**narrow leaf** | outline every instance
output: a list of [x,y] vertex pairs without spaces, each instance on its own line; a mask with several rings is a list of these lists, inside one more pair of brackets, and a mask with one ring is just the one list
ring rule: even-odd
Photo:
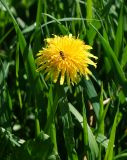
[[98,96],[96,91],[91,81],[89,80],[84,80],[84,83],[81,84],[85,87],[85,90],[89,98],[91,103],[92,103],[93,109],[96,115],[98,121],[99,119],[99,111],[100,109]]
[[[99,151],[98,145],[96,141],[95,137],[92,132],[92,131],[87,123],[88,137],[89,147],[91,151],[92,157],[92,159],[96,159],[98,157]],[[82,127],[83,127],[83,117],[82,116],[75,108],[70,102],[69,104],[69,108],[71,112],[75,117]]]
[[115,42],[114,47],[114,51],[117,57],[119,57],[119,55],[122,43],[123,33],[123,6],[122,4],[120,14],[118,22],[118,25],[116,33]]
[[104,160],[112,160],[113,158],[113,151],[115,138],[116,128],[118,124],[119,123],[121,118],[121,114],[117,111],[114,121],[110,136],[107,151],[106,149],[106,154]]

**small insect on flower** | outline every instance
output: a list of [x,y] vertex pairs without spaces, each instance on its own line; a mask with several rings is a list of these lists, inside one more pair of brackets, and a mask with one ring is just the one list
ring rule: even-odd
[[59,51],[61,57],[64,61],[65,57],[63,51]]
[[89,54],[89,50],[93,48],[92,47],[88,45],[87,45],[81,40],[77,38],[77,39],[70,34],[67,36],[56,36],[55,34],[54,38],[47,38],[46,40],[47,46],[38,52],[36,60],[37,66],[38,66],[37,71],[43,71],[43,74],[46,75],[45,80],[49,79],[50,78],[55,84],[58,80],[60,83],[60,85],[62,85],[67,82],[68,85],[72,84],[76,83],[75,84],[79,82],[81,76],[85,76],[88,80],[89,75],[91,75],[92,74],[88,67],[90,65],[94,65],[92,66],[96,67],[96,63],[91,60],[91,58],[97,59],[98,58],[90,53]]

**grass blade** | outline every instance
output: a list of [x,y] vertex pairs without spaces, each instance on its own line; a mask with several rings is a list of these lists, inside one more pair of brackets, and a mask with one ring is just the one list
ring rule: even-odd
[[87,0],[87,17],[88,21],[90,19],[92,19],[92,0]]
[[120,14],[118,22],[118,25],[116,33],[115,42],[114,47],[114,51],[116,55],[116,57],[119,57],[120,50],[122,46],[120,45],[122,45],[123,33],[123,6],[122,4]]
[[126,47],[124,49],[122,56],[121,62],[121,66],[122,68],[126,65],[127,61],[127,44]]
[[[96,159],[98,156],[99,152],[98,145],[96,141],[95,137],[92,132],[92,131],[87,123],[88,138],[89,146],[91,153],[91,155],[92,159]],[[71,112],[75,117],[82,127],[83,127],[83,117],[82,116],[75,108],[70,102],[69,104],[69,108]]]
[[120,63],[119,63],[117,58],[108,41],[103,38],[103,37],[92,24],[91,24],[95,30],[98,34],[101,42],[105,51],[106,52],[104,52],[106,56],[107,56],[110,63],[112,67],[112,69],[116,78],[116,79],[119,83],[120,84],[122,85],[124,90],[125,94],[127,94],[126,92],[127,88],[127,80],[125,76],[125,74],[123,70],[120,65]]
[[39,26],[40,27],[42,16],[42,0],[38,0],[38,6],[36,18],[36,28],[37,30]]
[[99,117],[99,123],[98,121],[99,124],[98,129],[98,133],[104,134],[104,120],[103,116],[104,112],[103,97],[103,83],[101,86],[100,102],[100,106]]
[[84,83],[82,84],[85,88],[85,90],[92,104],[93,108],[94,111],[96,116],[97,120],[99,120],[99,114],[100,106],[98,102],[99,101],[97,93],[91,81],[89,80],[84,80]]
[[42,85],[40,81],[38,73],[37,74],[35,64],[31,48],[30,47],[28,48],[26,41],[16,21],[10,10],[6,4],[5,1],[1,0],[0,0],[3,5],[4,6],[11,17],[13,23],[18,37],[19,44],[23,58],[24,58],[25,67],[28,77],[29,79],[30,77],[30,82],[32,82],[32,84],[30,85],[35,86],[36,83],[36,90],[37,88],[38,92],[41,92]]
[[[87,148],[88,144],[88,134],[87,123],[86,110],[84,101],[83,92],[82,94],[82,98],[83,112],[83,128],[84,140],[84,144],[85,148]],[[86,149],[85,150],[86,153]]]
[[71,160],[78,160],[77,154],[75,150],[75,144],[74,140],[73,125],[72,118],[70,112],[69,107],[66,100],[63,100],[60,104],[61,115],[62,117],[63,126],[63,130],[65,142],[66,147],[68,155],[68,159]]
[[116,128],[120,121],[121,117],[121,115],[118,111],[117,109],[117,113],[116,113],[113,125],[110,136],[107,151],[106,149],[106,154],[104,160],[112,160],[113,158],[113,149],[115,138]]
[[118,155],[113,158],[113,160],[123,160],[127,159],[127,153],[122,153]]

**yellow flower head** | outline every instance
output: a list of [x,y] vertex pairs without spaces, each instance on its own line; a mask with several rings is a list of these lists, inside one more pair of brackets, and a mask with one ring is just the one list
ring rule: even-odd
[[90,70],[88,68],[89,65],[94,65],[92,66],[96,67],[96,63],[93,62],[90,58],[98,59],[97,58],[97,57],[91,54],[88,50],[93,48],[90,46],[85,44],[82,40],[78,39],[77,39],[70,34],[67,36],[56,36],[55,34],[54,38],[46,38],[47,46],[48,47],[41,49],[37,55],[37,57],[36,62],[38,67],[37,71],[43,71],[46,75],[46,79],[47,79],[51,78],[55,84],[58,81],[60,81],[60,85],[63,85],[65,81],[66,81],[69,86],[71,82],[72,84],[77,83],[82,75],[86,77],[88,80],[88,75],[90,75],[92,74]]

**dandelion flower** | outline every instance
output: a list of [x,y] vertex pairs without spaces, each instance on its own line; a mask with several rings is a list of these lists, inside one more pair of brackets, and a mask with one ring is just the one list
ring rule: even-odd
[[67,36],[58,36],[54,35],[54,38],[46,38],[47,46],[38,52],[36,61],[37,65],[38,66],[37,71],[43,71],[43,72],[46,76],[46,80],[50,78],[55,84],[58,80],[61,86],[62,84],[63,86],[64,82],[67,82],[68,85],[72,84],[76,83],[75,84],[79,82],[81,76],[85,76],[88,80],[89,75],[91,75],[92,74],[88,67],[89,65],[93,65],[95,68],[97,64],[90,59],[91,58],[97,59],[98,58],[90,53],[89,54],[89,50],[93,48],[92,47],[88,45],[87,45],[81,40],[77,38],[77,39],[70,34]]

